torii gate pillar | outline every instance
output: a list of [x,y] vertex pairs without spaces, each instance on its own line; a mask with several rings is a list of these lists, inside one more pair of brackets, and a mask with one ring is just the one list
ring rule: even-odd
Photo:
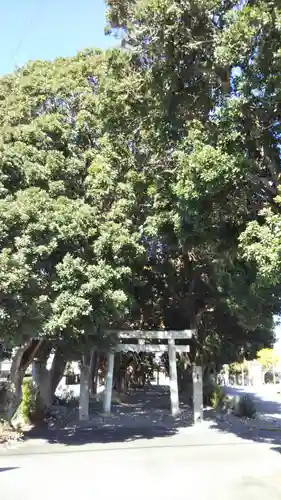
[[[169,358],[170,391],[171,411],[172,415],[175,416],[180,412],[178,385],[176,352],[189,352],[189,345],[176,345],[176,340],[189,340],[195,332],[191,330],[175,331],[166,330],[151,331],[131,330],[121,331],[110,331],[118,335],[120,342],[116,347],[117,352],[168,352]],[[114,363],[114,352],[110,352],[108,356],[108,370],[106,380],[103,404],[104,412],[109,413],[111,409],[112,390]],[[130,339],[137,339],[139,343],[130,343]],[[202,384],[196,386],[197,393],[202,388]],[[162,342],[168,340],[168,345]],[[201,408],[202,405],[197,397]],[[145,342],[149,339],[149,343]]]
[[169,365],[170,387],[170,394],[171,412],[174,417],[179,413],[179,395],[178,386],[177,367],[176,352],[175,339],[169,339],[168,344]]

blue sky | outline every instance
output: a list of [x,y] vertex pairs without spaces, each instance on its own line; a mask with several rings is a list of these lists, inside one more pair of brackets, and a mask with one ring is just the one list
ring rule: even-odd
[[30,59],[53,59],[58,56],[72,56],[79,50],[92,46],[103,48],[115,44],[115,40],[105,37],[103,32],[105,23],[105,6],[103,0],[0,0],[0,76],[12,71],[16,66],[20,66]]

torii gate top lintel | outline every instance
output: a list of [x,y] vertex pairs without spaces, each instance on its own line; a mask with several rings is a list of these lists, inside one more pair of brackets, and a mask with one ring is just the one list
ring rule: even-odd
[[[162,329],[156,330],[133,330],[126,329],[128,330],[112,330],[107,332],[112,333],[116,335],[119,341],[115,347],[115,352],[165,352],[169,350],[168,344],[175,344],[176,341],[187,341],[192,338],[192,337],[195,332],[192,330],[166,330]],[[176,352],[189,352],[191,346],[187,345],[176,346]]]
[[195,332],[195,331],[190,329],[182,330],[166,330],[162,329],[156,330],[127,329],[125,330],[110,330],[111,333],[117,334],[118,338],[122,338],[127,339],[127,338],[142,339],[175,339],[173,340],[180,339],[191,339]]

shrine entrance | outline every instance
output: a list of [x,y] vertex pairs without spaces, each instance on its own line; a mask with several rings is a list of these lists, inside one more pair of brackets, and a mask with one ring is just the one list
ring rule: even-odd
[[[105,413],[110,413],[111,409],[115,352],[128,352],[139,353],[143,352],[150,353],[161,353],[168,352],[169,362],[169,378],[171,414],[175,416],[179,414],[180,410],[177,369],[177,353],[189,352],[190,348],[189,343],[194,333],[194,330],[184,330],[180,331],[164,330],[149,331],[137,330],[120,330],[118,331],[110,332],[118,335],[118,342],[114,350],[108,354],[108,367],[105,386],[103,405],[103,409]],[[194,424],[203,421],[203,396],[202,369],[198,366],[193,366],[193,402]]]

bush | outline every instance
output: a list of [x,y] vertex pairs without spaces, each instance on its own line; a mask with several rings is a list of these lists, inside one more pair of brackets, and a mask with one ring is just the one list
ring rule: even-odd
[[30,422],[33,418],[36,411],[36,392],[33,386],[33,384],[32,379],[28,379],[23,381],[22,390],[22,401],[20,407],[20,413],[26,423]]
[[67,387],[63,387],[65,388],[60,389],[59,393],[57,393],[54,399],[54,403],[58,405],[65,406],[63,405],[75,406],[77,402],[77,398],[76,398],[73,390]]
[[256,409],[255,404],[253,398],[249,395],[242,395],[244,396],[239,396],[235,399],[234,403],[233,412],[235,416],[249,418],[254,418],[256,414]]
[[214,408],[215,409],[225,409],[227,400],[227,396],[224,393],[222,388],[212,379],[208,379],[203,382],[203,402],[204,406],[210,406]]
[[203,405],[206,406],[211,406],[211,402],[212,396],[214,392],[216,389],[217,385],[213,380],[208,378],[208,379],[203,381]]
[[224,393],[221,387],[217,385],[215,385],[211,394],[210,401],[210,405],[215,409],[226,409],[227,397]]
[[273,382],[273,373],[271,372],[267,372],[266,374],[265,372],[264,379],[265,383],[268,384],[272,384]]

